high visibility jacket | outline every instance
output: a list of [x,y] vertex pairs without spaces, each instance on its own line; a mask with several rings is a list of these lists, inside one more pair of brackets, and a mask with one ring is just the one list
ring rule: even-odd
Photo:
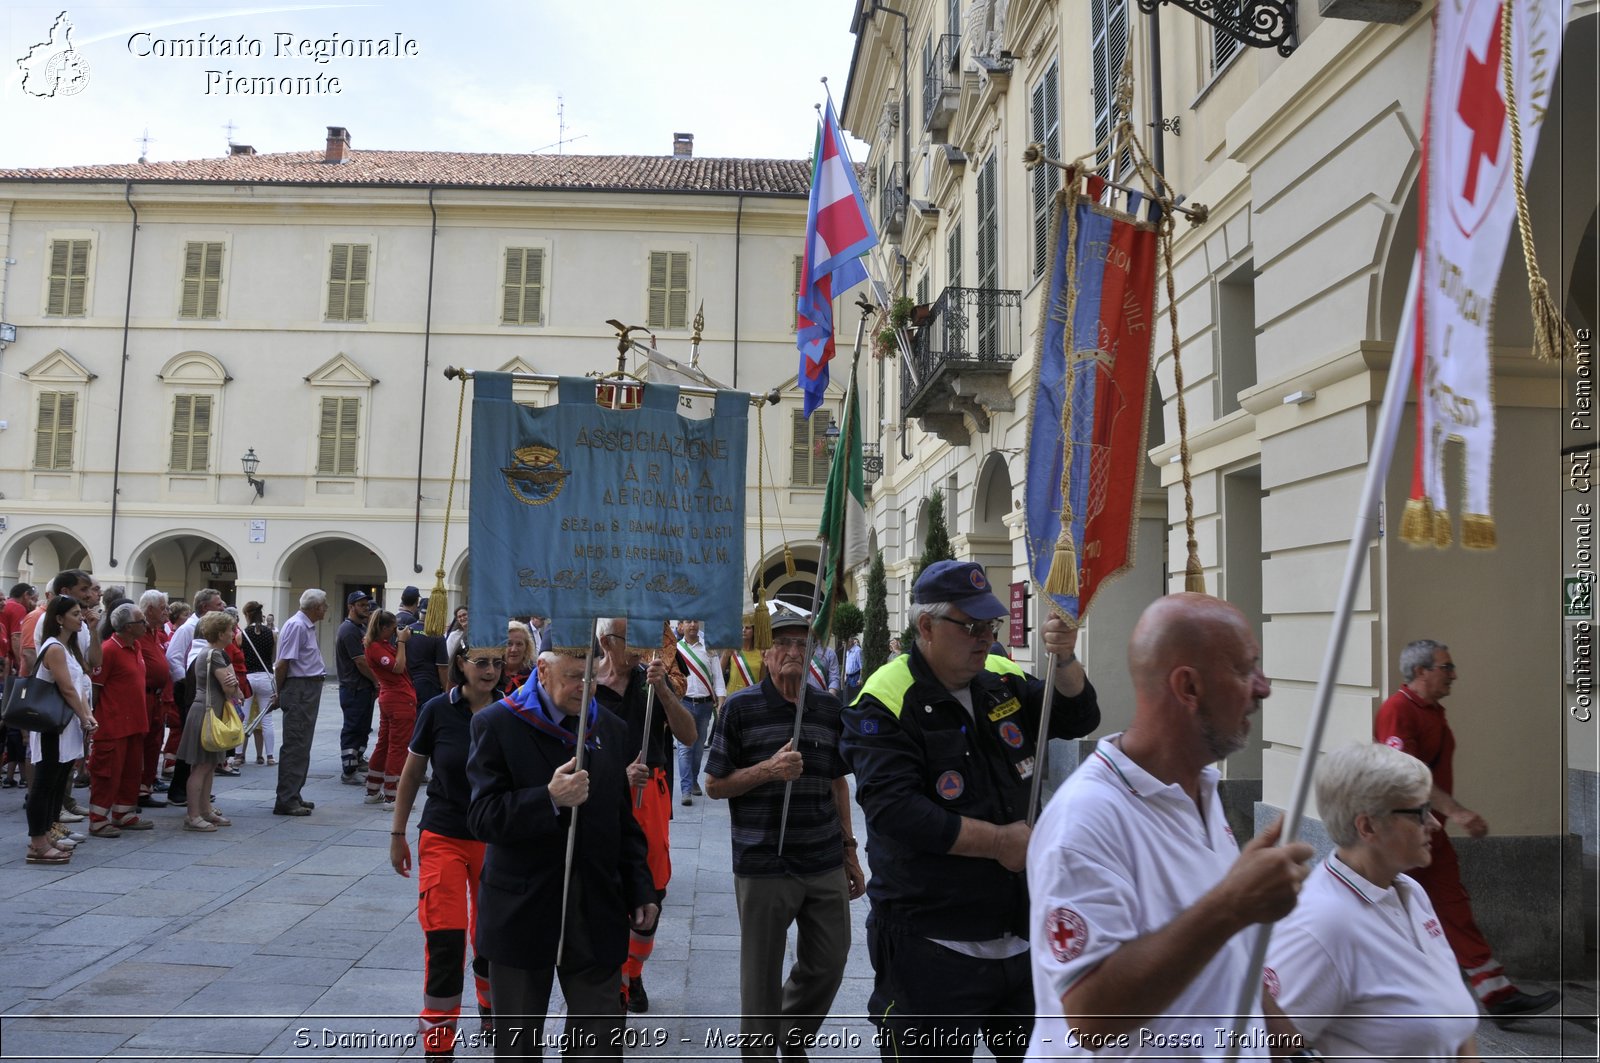
[[[1001,825],[1025,819],[1032,781],[1044,684],[997,654],[971,683],[972,714],[935,678],[916,646],[875,671],[843,716],[842,751],[857,781],[857,798],[865,813],[872,878],[869,887],[873,919],[939,940],[988,941],[1010,932],[1027,938],[1028,897],[1025,874],[1008,871],[996,860],[950,855],[965,816]],[[1100,716],[1095,689],[1089,684],[1075,697],[1056,696],[1052,709],[1051,737],[1077,738],[1097,728]]]

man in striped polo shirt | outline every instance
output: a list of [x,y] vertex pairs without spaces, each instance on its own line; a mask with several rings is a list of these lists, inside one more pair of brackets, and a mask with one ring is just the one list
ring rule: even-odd
[[[806,620],[795,615],[773,617],[773,646],[764,655],[766,678],[730,697],[723,707],[706,767],[706,793],[713,799],[729,799],[736,897],[741,926],[741,1049],[745,1058],[776,1058],[780,1047],[802,1057],[806,1040],[817,1032],[842,981],[850,943],[849,901],[866,892],[851,823],[847,768],[839,753],[842,705],[830,692],[807,689],[798,748],[794,744],[796,701],[806,681]],[[798,921],[800,929],[795,965],[785,981],[783,971],[787,929]],[[792,781],[786,828],[783,824],[784,793]],[[782,826],[784,840],[781,855],[777,844]]]

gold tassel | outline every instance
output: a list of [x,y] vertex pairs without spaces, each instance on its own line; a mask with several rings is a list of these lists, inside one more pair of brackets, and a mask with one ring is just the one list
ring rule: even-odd
[[1464,548],[1485,550],[1494,549],[1497,545],[1496,525],[1493,516],[1482,514],[1462,514],[1462,544]]
[[797,576],[797,570],[794,555],[789,545],[786,542],[783,549],[784,555],[784,562],[786,577],[791,578]]
[[1432,544],[1432,521],[1433,515],[1430,501],[1426,497],[1408,499],[1404,507],[1400,530],[1400,540],[1413,546],[1424,546]]
[[[1537,358],[1549,361],[1559,361],[1570,351],[1574,350],[1577,342],[1575,334],[1563,317],[1551,294],[1548,283],[1542,276],[1536,274],[1530,278],[1529,285],[1533,326],[1533,351]],[[1463,540],[1466,545],[1466,533],[1464,528]]]
[[1441,548],[1449,547],[1454,540],[1448,511],[1434,511],[1432,525],[1434,546]]
[[444,634],[448,624],[449,612],[445,582],[445,573],[443,568],[436,570],[436,579],[429,601],[430,606],[425,617],[424,626],[424,633],[431,637],[438,637]]
[[1046,592],[1053,595],[1077,596],[1079,591],[1078,566],[1074,546],[1064,535],[1057,543],[1050,571],[1046,583]]
[[1186,566],[1185,579],[1185,591],[1195,593],[1207,593],[1204,571],[1195,549],[1195,544],[1191,542],[1190,547],[1190,552]]
[[766,589],[764,583],[758,590],[756,606],[753,617],[753,648],[763,653],[772,646],[771,618],[767,603]]

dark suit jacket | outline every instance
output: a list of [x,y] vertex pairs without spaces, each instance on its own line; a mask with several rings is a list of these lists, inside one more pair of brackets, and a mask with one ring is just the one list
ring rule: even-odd
[[[491,961],[524,970],[554,966],[560,932],[563,868],[572,809],[553,810],[547,786],[556,769],[573,757],[570,748],[519,719],[513,711],[498,702],[474,715],[467,771],[472,790],[469,820],[474,836],[488,845],[479,894],[475,951]],[[600,747],[587,753],[584,765],[590,776],[589,794],[579,813],[564,966],[620,967],[627,956],[630,912],[656,898],[646,860],[647,840],[633,816],[625,769],[635,752],[628,749],[626,724],[602,708],[595,724]]]

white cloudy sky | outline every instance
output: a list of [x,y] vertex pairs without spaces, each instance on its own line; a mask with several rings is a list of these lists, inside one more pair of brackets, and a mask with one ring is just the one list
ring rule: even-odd
[[[406,0],[359,4],[37,3],[7,0],[0,21],[0,167],[47,166],[133,161],[146,128],[152,161],[224,155],[230,121],[234,140],[265,152],[321,150],[328,124],[348,127],[357,148],[523,152],[557,150],[557,96],[564,98],[569,153],[667,154],[675,131],[695,134],[695,155],[804,158],[811,151],[824,76],[838,101],[843,95],[854,39],[848,31],[852,0],[817,0],[808,4],[761,0],[463,0],[452,5]],[[24,93],[17,61],[46,38],[64,6],[73,24],[73,44],[89,65],[88,84],[76,95],[41,98]],[[279,33],[305,38],[407,37],[417,40],[416,58],[334,59],[327,63],[272,54]],[[236,77],[333,76],[342,82],[339,95],[255,96],[208,91],[207,70],[232,71]],[[244,36],[261,40],[263,57],[175,58],[132,54],[147,49],[140,32],[161,40]]]

